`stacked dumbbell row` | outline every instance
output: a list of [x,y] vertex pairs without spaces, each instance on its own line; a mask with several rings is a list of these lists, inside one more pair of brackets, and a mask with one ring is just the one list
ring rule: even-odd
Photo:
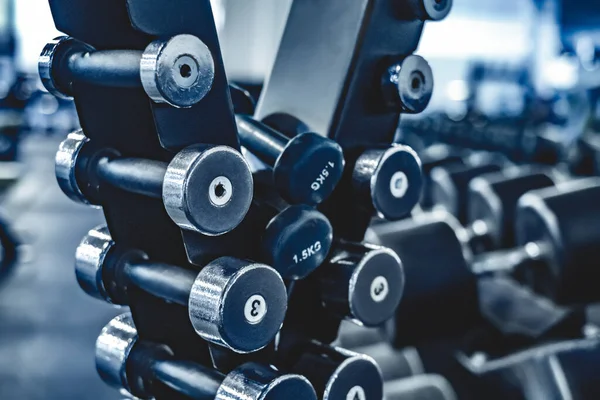
[[[326,215],[338,215],[333,226],[323,214],[312,208],[328,198],[339,184],[350,190],[353,207],[391,219],[403,218],[416,204],[421,187],[420,162],[410,147],[382,145],[378,140],[357,152],[311,132],[284,129],[273,119],[238,115],[235,120],[241,143],[269,168],[268,173],[252,171],[238,153],[230,136],[215,137],[218,112],[215,90],[223,92],[222,66],[210,39],[206,45],[193,35],[177,35],[168,40],[153,41],[142,50],[120,50],[118,43],[140,43],[127,26],[123,34],[129,41],[111,35],[113,42],[98,39],[97,33],[80,35],[98,45],[93,47],[71,38],[63,38],[45,48],[39,68],[46,87],[57,95],[75,97],[86,134],[78,132],[67,137],[57,155],[57,177],[65,193],[76,200],[104,207],[109,229],[103,227],[90,231],[78,248],[76,268],[79,283],[86,292],[114,304],[130,304],[142,338],[116,367],[121,379],[108,380],[140,397],[169,398],[165,386],[189,397],[213,398],[242,380],[249,388],[240,389],[240,398],[264,398],[260,385],[280,379],[260,366],[232,368],[223,365],[241,365],[235,353],[308,377],[320,399],[382,399],[381,371],[371,358],[330,346],[327,334],[309,334],[301,327],[307,320],[296,312],[308,300],[307,312],[317,311],[335,330],[341,319],[376,327],[392,316],[399,303],[404,283],[402,265],[396,253],[384,247],[354,242],[342,234],[333,239],[332,229],[340,226],[340,213],[331,212],[334,201],[321,208]],[[397,119],[397,112],[419,112],[426,107],[432,88],[431,72],[423,59],[409,55],[401,60],[384,60],[392,66],[377,72],[387,113],[384,119]],[[141,125],[131,125],[119,111],[117,133],[106,129],[107,141],[98,129],[111,117],[103,113],[106,103],[91,109],[93,93],[106,101],[107,93],[128,95],[130,89],[151,99],[152,122],[147,112],[130,116]],[[421,24],[411,25],[409,21],[444,18],[452,3],[438,0],[403,4],[395,18],[420,35]],[[128,15],[134,28],[147,33],[150,12],[177,10],[179,5],[156,2],[151,7],[135,0],[128,0]],[[188,324],[209,346],[210,360],[189,352],[197,343],[185,335]],[[133,212],[133,226],[146,218],[151,232],[139,232],[143,238],[135,239],[136,232],[128,229],[125,211]],[[163,236],[162,230],[174,223],[181,229],[186,255],[176,241]],[[83,30],[54,6],[55,18],[70,32]],[[186,318],[174,318],[176,335],[170,336],[158,325],[172,313]],[[204,124],[212,134],[187,131],[179,119]],[[266,398],[301,398],[275,386]],[[115,323],[135,337],[132,323],[122,318]],[[225,111],[222,127],[227,132],[230,116]],[[153,148],[155,129],[162,149]],[[297,377],[299,390],[309,391],[301,378]],[[185,371],[206,385],[200,389]],[[408,394],[415,386],[405,385],[400,391]],[[230,372],[224,379],[214,369]],[[166,17],[167,25],[179,19]],[[141,108],[140,95],[133,102]],[[288,298],[293,312],[286,312]],[[139,141],[145,131],[148,142]],[[205,135],[206,145],[197,144]]]

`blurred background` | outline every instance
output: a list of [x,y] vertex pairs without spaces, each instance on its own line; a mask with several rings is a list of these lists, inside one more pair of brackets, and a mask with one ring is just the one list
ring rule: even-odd
[[[53,158],[58,144],[65,134],[79,127],[75,109],[70,101],[57,99],[43,91],[37,75],[37,57],[48,40],[60,34],[54,27],[47,0],[0,0],[0,225],[7,242],[0,267],[0,399],[115,399],[118,395],[99,380],[93,364],[94,341],[105,322],[118,313],[87,297],[78,287],[73,274],[73,255],[80,238],[92,227],[102,222],[101,212],[71,203],[59,190],[54,179]],[[506,151],[512,157],[551,164],[568,159],[572,168],[585,170],[589,162],[581,152],[573,151],[581,137],[600,131],[600,2],[588,0],[454,0],[454,8],[448,19],[438,23],[427,24],[418,52],[430,62],[435,75],[435,90],[432,102],[424,114],[401,118],[397,139],[420,149],[438,140],[486,150]],[[271,67],[292,0],[213,0],[228,78],[258,95]],[[524,146],[532,135],[544,139],[529,147]],[[17,263],[10,263],[12,250],[18,257]],[[470,134],[457,134],[464,129]]]

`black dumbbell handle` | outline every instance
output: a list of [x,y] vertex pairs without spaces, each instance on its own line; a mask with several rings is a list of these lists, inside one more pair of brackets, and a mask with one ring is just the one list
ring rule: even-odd
[[187,307],[191,290],[197,275],[194,271],[166,264],[142,261],[136,262],[126,262],[123,268],[123,271],[129,282],[149,293],[155,296]]
[[246,147],[254,154],[269,165],[273,165],[284,150],[289,140],[286,136],[276,131],[264,124],[248,116],[240,115],[236,115],[236,121],[241,142]]
[[132,193],[135,193],[154,198],[161,198],[164,178],[166,173],[168,164],[164,162],[152,160],[133,158],[112,159],[104,158],[98,162],[96,169],[99,179],[111,185]]
[[61,74],[65,73],[69,74],[70,80],[85,82],[106,86],[123,87],[136,87],[141,86],[140,69],[140,62],[142,58],[142,51],[130,50],[105,50],[86,53],[77,53],[73,55],[67,60],[66,71],[60,71]]
[[192,399],[203,400],[214,400],[220,385],[223,380],[223,375],[215,370],[204,368],[194,362],[184,361],[160,360],[152,363],[152,371],[156,379],[162,382],[167,386]]

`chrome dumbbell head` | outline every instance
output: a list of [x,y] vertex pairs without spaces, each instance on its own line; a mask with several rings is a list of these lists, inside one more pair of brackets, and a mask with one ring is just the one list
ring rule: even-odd
[[97,371],[104,382],[111,386],[131,391],[129,382],[127,378],[126,363],[130,353],[138,338],[136,329],[132,319],[131,314],[127,313],[116,317],[107,324],[102,330],[96,342],[96,350],[95,354]]
[[353,187],[360,200],[365,206],[374,208],[384,219],[397,220],[409,214],[419,200],[423,184],[420,160],[414,150],[407,146],[396,145],[386,149],[374,149],[365,151],[356,161],[352,177]]
[[205,266],[196,278],[189,297],[189,317],[196,332],[206,340],[229,348],[237,353],[246,353],[256,351],[263,348],[274,339],[283,322],[287,306],[287,291],[281,276],[272,268],[262,264],[248,262],[229,257],[222,257]]
[[113,302],[106,289],[104,284],[102,272],[105,261],[110,251],[115,244],[111,237],[107,227],[102,225],[89,231],[88,233],[82,240],[77,248],[75,258],[75,271],[77,280],[83,291],[92,297],[112,303]]
[[76,172],[77,161],[80,153],[89,140],[81,130],[69,134],[65,140],[61,142],[55,157],[55,172],[58,184],[65,195],[74,201],[84,204],[92,204],[83,193],[77,181]]
[[215,72],[214,60],[208,47],[197,37],[183,33],[166,40],[158,40],[151,43],[145,50],[142,56],[140,71],[141,81],[145,91],[152,100],[158,103],[166,103],[176,107],[186,108],[194,105],[204,98],[212,88]]
[[390,67],[384,75],[382,83],[383,94],[386,102],[390,107],[402,112],[415,114],[424,111],[431,99],[433,92],[434,83],[433,74],[431,68],[425,59],[419,56],[414,55],[410,55],[401,62]]
[[315,391],[308,379],[300,375],[291,374],[281,375],[270,369],[255,363],[248,363],[239,367],[226,376],[218,390],[215,400],[241,400],[252,399],[269,400],[306,399],[308,400],[317,399]]
[[318,271],[322,289],[322,299],[327,309],[339,316],[351,319],[362,325],[372,327],[380,325],[392,317],[401,300],[404,288],[404,272],[402,264],[397,254],[388,248],[376,246],[345,243],[340,244],[326,265]]
[[64,80],[58,75],[67,69],[67,62],[70,57],[75,54],[84,54],[95,50],[94,48],[84,43],[70,37],[64,36],[56,38],[45,46],[38,60],[38,68],[40,77],[45,88],[53,95],[59,98],[66,99],[72,99],[71,86],[63,84]]
[[176,155],[167,168],[162,189],[162,197],[167,212],[173,221],[183,229],[197,231],[206,235],[213,236],[223,234],[230,231],[239,225],[246,215],[250,207],[253,193],[253,180],[250,166],[239,152],[227,146],[218,146],[206,148],[193,146],[183,150]]

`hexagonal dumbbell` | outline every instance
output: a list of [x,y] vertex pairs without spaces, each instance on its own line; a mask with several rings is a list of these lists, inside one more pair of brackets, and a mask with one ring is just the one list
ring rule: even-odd
[[[125,390],[137,398],[144,399],[154,398],[156,389],[155,385],[159,383],[173,393],[188,398],[203,400],[252,400],[317,399],[314,388],[305,377],[293,374],[282,374],[267,366],[254,363],[243,364],[226,375],[197,363],[177,359],[167,346],[139,340],[137,333],[130,314],[123,314],[115,318],[104,327],[96,342],[96,365],[101,378],[108,384],[116,388]],[[162,394],[166,389],[161,389]]]
[[594,283],[600,276],[595,262],[600,256],[600,231],[596,228],[600,222],[600,178],[589,178],[561,183],[555,186],[530,192],[521,197],[516,210],[515,225],[516,248],[481,255],[473,262],[472,269],[477,273],[492,271],[509,271],[534,290],[562,304],[594,302],[600,299]]
[[393,316],[402,298],[405,282],[403,266],[397,254],[388,248],[366,244],[358,244],[346,242],[338,242],[327,261],[316,272],[316,278],[319,282],[321,300],[327,311],[341,319],[351,320],[363,326],[371,327],[378,326]]
[[320,203],[332,193],[342,176],[344,169],[345,162],[342,149],[336,142],[315,133],[308,132],[299,134],[291,138],[246,115],[237,115],[236,120],[241,143],[245,147],[261,160],[273,168],[273,180],[275,185],[284,199],[293,204],[298,203],[313,205]]
[[369,149],[359,155],[352,170],[352,186],[356,201],[364,208],[375,211],[383,218],[389,220],[398,220],[410,213],[419,200],[423,184],[420,159],[410,147],[401,145],[393,145],[392,147],[381,149]]
[[72,83],[80,81],[106,86],[123,87],[142,86],[150,98],[157,103],[166,103],[174,107],[187,108],[201,101],[208,93],[212,87],[215,71],[214,61],[208,47],[197,37],[186,34],[180,34],[164,40],[157,40],[149,44],[144,51],[130,50],[107,50],[97,51],[92,47],[73,38],[63,36],[56,39],[45,47],[39,59],[39,71],[44,85],[49,92],[60,98],[70,98],[72,94]]
[[100,227],[90,231],[82,241],[76,252],[76,275],[81,288],[91,296],[116,304],[128,304],[127,287],[133,285],[158,298],[187,307],[191,324],[200,337],[208,341],[240,353],[249,353],[263,348],[274,339],[283,322],[287,306],[286,288],[279,274],[269,266],[228,257],[221,257],[204,266],[199,273],[185,268],[150,261],[144,252],[132,249],[119,249],[112,240],[106,228]]
[[284,363],[290,365],[289,370],[293,372],[307,377],[314,386],[316,390],[318,398],[322,400],[366,400],[383,398],[383,381],[380,370],[376,363],[371,357],[344,349],[328,346],[313,341],[297,348]]
[[221,235],[234,229],[244,219],[252,201],[253,181],[250,168],[241,154],[232,148],[225,146],[191,146],[177,153],[170,163],[140,158],[122,158],[116,150],[99,148],[92,143],[82,132],[78,131],[70,134],[61,144],[56,155],[56,174],[59,185],[65,194],[73,200],[89,204],[102,204],[101,186],[105,184],[133,193],[156,198],[161,198],[167,212],[173,221],[183,229],[195,231],[211,236]]
[[514,228],[515,212],[519,198],[530,191],[552,186],[557,182],[551,171],[532,167],[513,167],[497,173],[486,174],[475,178],[470,182],[466,229],[469,236],[469,241],[475,253],[510,247],[515,245]]
[[493,154],[485,153],[475,153],[469,157],[464,165],[451,165],[444,167],[436,167],[431,172],[431,186],[432,200],[435,207],[443,208],[456,217],[463,224],[467,224],[468,196],[468,190],[471,180],[482,175],[500,171],[507,165],[505,160],[501,157]]

